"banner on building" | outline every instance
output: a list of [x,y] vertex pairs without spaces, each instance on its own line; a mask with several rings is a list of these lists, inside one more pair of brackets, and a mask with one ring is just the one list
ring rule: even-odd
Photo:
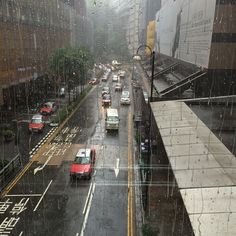
[[[155,43],[155,21],[151,21],[148,23],[147,30],[147,38],[146,43],[151,49],[153,51]],[[148,49],[145,50],[147,55],[150,55],[151,53],[152,52]]]

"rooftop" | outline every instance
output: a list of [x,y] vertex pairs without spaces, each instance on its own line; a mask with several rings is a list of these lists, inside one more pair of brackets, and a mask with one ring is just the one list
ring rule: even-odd
[[236,210],[235,212],[236,204],[236,161],[235,157],[225,146],[212,132],[196,115],[184,102],[171,101],[159,102],[151,103],[152,110],[164,144],[166,152],[188,213],[195,235],[236,235]]

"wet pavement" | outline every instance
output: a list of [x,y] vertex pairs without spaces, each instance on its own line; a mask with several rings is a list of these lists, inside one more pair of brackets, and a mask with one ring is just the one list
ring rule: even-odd
[[[0,233],[8,232],[11,235],[123,235],[127,234],[127,179],[128,173],[127,169],[128,157],[128,123],[132,121],[128,119],[128,115],[131,111],[130,106],[120,106],[119,101],[120,93],[114,91],[114,84],[110,81],[106,83],[111,87],[112,93],[112,107],[118,109],[120,116],[120,126],[118,134],[114,132],[109,133],[105,132],[105,111],[101,104],[101,85],[97,86],[92,90],[73,117],[66,125],[59,135],[55,138],[55,142],[47,145],[37,158],[20,179],[16,179],[16,183],[10,190],[5,197],[0,200]],[[97,154],[95,167],[91,181],[84,180],[70,181],[69,174],[70,166],[78,149],[83,146],[92,147],[96,148]],[[130,89],[129,81],[124,81],[126,88]]]

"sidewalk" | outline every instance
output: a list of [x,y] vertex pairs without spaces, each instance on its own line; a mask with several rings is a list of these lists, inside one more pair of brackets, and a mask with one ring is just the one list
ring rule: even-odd
[[[141,184],[143,192],[143,199],[145,212],[143,229],[146,233],[148,235],[169,236],[192,235],[192,229],[189,222],[189,218],[183,205],[181,196],[165,151],[162,140],[159,135],[158,128],[154,120],[152,120],[151,133],[151,139],[156,141],[155,149],[151,148],[150,168],[147,171],[145,164],[145,156],[141,158],[140,167],[141,169],[143,164],[143,180]],[[147,91],[150,91],[150,82],[143,71],[139,71],[142,79],[140,82]],[[143,115],[142,118],[147,117],[150,109],[146,109],[144,104],[137,106],[137,109],[140,113],[140,107]],[[145,127],[139,127],[140,133],[145,133]],[[148,182],[146,181],[145,176],[149,173],[150,178]],[[139,152],[137,159],[142,157]]]

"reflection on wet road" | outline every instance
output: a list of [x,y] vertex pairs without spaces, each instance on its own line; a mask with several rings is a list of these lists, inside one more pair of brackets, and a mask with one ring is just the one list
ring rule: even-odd
[[[101,105],[101,85],[96,87],[89,95],[73,117],[61,131],[52,143],[46,146],[37,159],[29,169],[4,198],[0,201],[0,215],[2,224],[0,226],[0,233],[4,233],[8,232],[12,235],[123,235],[127,234],[127,186],[128,170],[127,166],[128,160],[128,113],[132,111],[130,107],[121,107],[119,103],[120,93],[114,91],[114,85],[110,80],[106,84],[110,86],[112,93],[112,107],[118,109],[120,118],[120,127],[118,133],[114,132],[107,133],[105,130],[105,110]],[[70,170],[70,166],[79,148],[82,147],[91,147],[95,148],[97,153],[95,166],[93,172],[93,176],[91,180],[79,180],[71,181],[69,176]],[[126,88],[128,88],[128,82],[124,81]]]

